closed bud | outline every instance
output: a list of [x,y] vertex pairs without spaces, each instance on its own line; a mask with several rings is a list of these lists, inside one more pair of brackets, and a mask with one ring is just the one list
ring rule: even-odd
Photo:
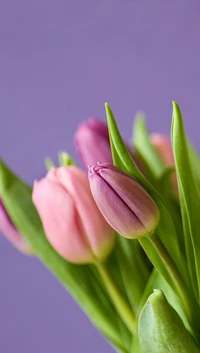
[[53,247],[62,257],[71,262],[76,263],[93,263],[104,260],[110,252],[113,246],[115,237],[114,231],[105,220],[99,211],[95,203],[91,193],[87,176],[78,168],[74,166],[68,166],[70,167],[52,168],[44,179],[38,182],[35,182],[33,190],[33,200],[42,221],[44,230],[49,241]]
[[[81,123],[78,128],[76,132],[74,140],[76,149],[82,163],[85,169],[87,169],[88,165],[93,165],[98,162],[107,163],[112,163],[112,156],[109,138],[109,134],[107,124],[95,118],[92,118],[89,120]],[[139,169],[142,169],[141,165],[134,155],[133,152],[128,144],[126,144],[128,150],[137,165]]]
[[109,137],[108,128],[106,124],[98,119],[93,118],[80,124],[75,135],[75,146],[80,158],[83,165],[86,170],[88,165],[93,165],[99,161],[112,163],[112,157],[110,145],[109,141]]
[[16,249],[25,254],[32,255],[33,253],[33,249],[32,251],[31,247],[16,228],[11,219],[1,199],[0,200],[0,230],[2,233],[7,239]]
[[[174,167],[174,159],[172,147],[170,140],[166,135],[162,134],[158,134],[154,133],[155,134],[151,134],[150,139],[152,143],[156,149],[163,161],[167,167]],[[177,178],[175,172],[176,171],[174,171],[171,176],[171,182],[173,189],[174,194],[178,197],[178,187]]]
[[171,142],[167,136],[163,134],[157,134],[155,133],[150,135],[150,139],[152,143],[156,149],[162,159],[166,165],[167,166],[169,167],[174,166],[174,160]]
[[104,163],[106,164],[100,164],[89,168],[89,175],[90,187],[94,198],[100,210],[107,221],[118,233],[127,238],[137,238],[148,235],[154,232],[159,220],[159,211],[155,203],[143,187],[136,181],[112,165]]

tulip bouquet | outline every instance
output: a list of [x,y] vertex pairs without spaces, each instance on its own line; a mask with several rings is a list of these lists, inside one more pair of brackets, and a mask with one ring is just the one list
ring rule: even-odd
[[144,117],[139,113],[134,120],[133,139],[134,152],[123,140],[110,107],[106,103],[107,125],[95,119],[80,125],[75,137],[75,145],[84,166],[84,170],[79,169],[69,155],[63,152],[59,154],[59,167],[55,167],[51,159],[46,160],[48,171],[47,176],[30,187],[10,170],[1,159],[0,164],[0,229],[11,243],[21,252],[36,256],[44,263],[67,289],[100,331],[119,353],[200,353],[200,238],[199,234],[200,186],[200,158],[186,137],[181,113],[178,105],[174,101],[173,106],[171,140],[160,134],[149,135],[147,129]]

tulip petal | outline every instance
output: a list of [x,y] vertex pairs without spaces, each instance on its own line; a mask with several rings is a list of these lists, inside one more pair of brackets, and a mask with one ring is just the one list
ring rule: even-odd
[[111,148],[110,147],[108,130],[107,125],[103,122],[96,119],[92,119],[87,122],[80,124],[74,138],[75,144],[76,149],[86,170],[88,165],[92,165],[98,161],[103,162],[112,162]]
[[156,205],[147,192],[140,185],[140,184],[117,168],[106,163],[94,166],[89,169],[89,177],[91,190],[94,198],[99,208],[107,221],[115,229],[122,235],[128,238],[137,238],[153,232],[157,225],[159,218],[159,211]]
[[92,196],[87,176],[79,169],[72,166],[67,168],[59,168],[57,171],[57,177],[62,186],[66,189],[70,196],[75,202],[77,211],[80,216],[85,235],[86,235],[92,251],[96,258],[102,257],[102,255],[105,251],[105,256],[108,254],[113,246],[114,240],[114,231],[108,224],[103,217],[99,211],[97,206]]
[[126,234],[126,237],[129,238],[135,237],[141,236],[146,234],[144,227],[138,219],[129,208],[128,209],[123,200],[118,196],[109,184],[105,182],[99,174],[94,174],[90,177],[91,185],[91,190],[94,198],[100,210],[107,221],[118,233],[122,234]]
[[172,147],[170,139],[165,135],[163,134],[158,134],[154,133],[150,135],[150,138],[152,143],[167,166],[174,166],[174,159]]
[[145,189],[137,182],[128,176],[109,169],[100,169],[100,175],[115,191],[124,202],[132,211],[141,223],[146,229],[150,234],[154,228],[157,221],[155,214],[159,217],[159,213],[156,205],[153,201],[149,196]]
[[14,246],[21,252],[25,253],[26,254],[33,254],[33,251],[28,243],[18,231],[10,218],[4,206],[2,201],[0,199],[0,230],[3,234],[8,240]]
[[50,178],[45,179],[35,183],[33,191],[33,201],[36,206],[43,223],[44,230],[49,241],[58,253],[69,261],[77,263],[82,263],[90,261],[93,262],[93,257],[87,244],[85,244],[85,239],[81,235],[82,233],[81,224],[78,213],[73,201],[70,196],[63,187],[54,181],[53,182],[54,171],[50,173]]

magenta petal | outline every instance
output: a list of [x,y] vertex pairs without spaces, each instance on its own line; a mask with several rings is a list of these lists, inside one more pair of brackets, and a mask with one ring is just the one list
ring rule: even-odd
[[99,164],[95,167],[91,167],[89,170],[89,177],[91,190],[94,198],[100,210],[107,221],[118,233],[128,238],[135,238],[152,233],[157,225],[159,218],[159,212],[157,207],[153,200],[139,183],[122,172],[117,168],[108,164]]
[[93,118],[87,122],[80,124],[75,135],[74,141],[77,152],[78,153],[82,163],[86,170],[88,165],[92,165],[98,162],[107,162],[112,163],[112,158],[110,145],[107,125],[103,122],[99,120]]
[[135,236],[139,236],[141,233],[144,234],[146,233],[143,226],[137,217],[133,213],[126,205],[123,200],[116,194],[114,189],[107,183],[103,179],[99,174],[93,174],[90,178],[91,191],[96,202],[98,207],[108,223],[119,233],[122,235],[125,234],[127,238],[132,238],[133,230]]

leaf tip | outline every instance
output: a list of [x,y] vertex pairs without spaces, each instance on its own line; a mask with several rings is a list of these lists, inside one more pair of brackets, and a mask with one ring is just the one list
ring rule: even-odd
[[173,111],[173,116],[175,114],[179,116],[181,116],[181,111],[179,106],[177,102],[176,101],[172,101]]
[[106,113],[107,115],[112,113],[112,111],[110,106],[106,101],[105,106]]

